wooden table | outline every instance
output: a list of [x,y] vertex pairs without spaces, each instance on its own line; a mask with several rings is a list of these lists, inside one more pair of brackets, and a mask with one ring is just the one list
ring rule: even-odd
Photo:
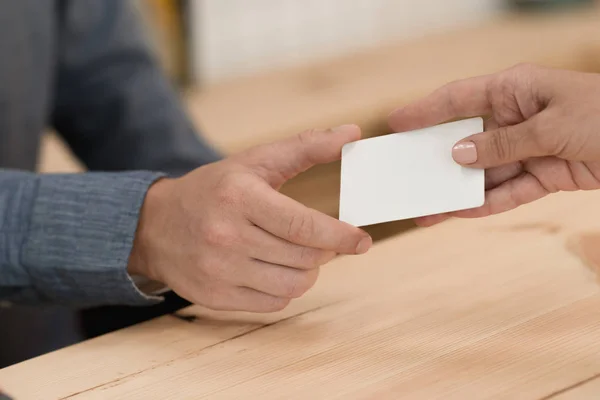
[[190,307],[173,316],[167,316],[1,370],[0,385],[18,400],[33,399],[362,399],[598,399],[600,395],[600,288],[597,281],[600,262],[600,192],[558,194],[510,213],[477,221],[454,220],[434,228],[416,230],[378,244],[367,256],[341,257],[325,268],[315,289],[281,313],[269,315],[212,312],[200,307]]

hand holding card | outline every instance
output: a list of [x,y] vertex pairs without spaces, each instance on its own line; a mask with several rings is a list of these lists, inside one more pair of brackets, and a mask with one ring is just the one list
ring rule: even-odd
[[340,220],[356,226],[362,226],[478,207],[484,203],[485,186],[483,170],[468,168],[458,165],[452,158],[452,147],[459,141],[469,136],[483,131],[483,120],[478,117],[405,133],[398,133],[362,140],[345,145],[342,151],[342,168],[340,206]]

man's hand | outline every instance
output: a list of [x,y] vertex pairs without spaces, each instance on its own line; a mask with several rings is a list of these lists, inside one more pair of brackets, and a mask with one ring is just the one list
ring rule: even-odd
[[527,65],[522,65],[500,73],[450,83],[422,100],[391,113],[389,121],[395,131],[406,131],[426,127],[461,117],[490,116],[486,123],[486,132],[464,139],[453,148],[454,161],[469,167],[486,169],[486,201],[484,206],[476,209],[425,217],[417,220],[418,225],[429,226],[440,222],[451,216],[473,218],[504,212],[541,198],[551,192],[600,189],[600,75],[548,69]]
[[316,281],[320,267],[339,254],[363,254],[372,246],[372,240],[365,232],[300,204],[277,191],[284,182],[316,164],[332,162],[340,158],[342,145],[360,139],[360,129],[355,126],[345,126],[328,131],[307,131],[293,138],[254,148],[237,156],[202,167],[179,179],[164,179],[151,186],[144,204],[128,271],[164,283],[189,301],[214,309],[270,312],[283,309],[291,300],[304,294]]

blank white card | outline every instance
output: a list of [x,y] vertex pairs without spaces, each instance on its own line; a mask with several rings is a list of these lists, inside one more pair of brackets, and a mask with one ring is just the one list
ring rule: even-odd
[[457,164],[452,157],[452,147],[459,141],[469,136],[483,131],[483,119],[473,118],[409,132],[392,134],[358,141],[345,145],[342,151],[340,210],[340,219],[355,226],[362,226],[479,207],[484,204],[485,188],[483,170],[463,167]]

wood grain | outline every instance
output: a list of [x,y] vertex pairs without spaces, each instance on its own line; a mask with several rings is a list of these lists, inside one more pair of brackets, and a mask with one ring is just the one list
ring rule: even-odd
[[197,306],[184,309],[179,316],[168,316],[1,370],[0,385],[18,399],[121,399],[234,399],[238,398],[285,399],[328,398],[363,399],[466,399],[539,399],[579,390],[586,399],[586,382],[600,373],[600,291],[596,274],[568,246],[573,237],[600,230],[596,216],[600,192],[559,194],[513,212],[483,220],[454,220],[430,229],[420,229],[380,243],[367,256],[339,258],[323,270],[318,285],[305,297],[293,303],[289,310],[271,315],[212,312]]
[[[567,244],[583,233],[600,232],[596,215],[600,196],[595,193],[561,194],[512,213],[480,221],[451,221],[436,228],[414,231],[379,244],[368,256],[340,259],[324,269],[316,288],[281,314],[259,315],[217,313],[193,306],[178,316],[168,316],[1,370],[0,386],[18,399],[99,398],[153,399],[210,398],[417,398],[596,399],[600,385],[593,377],[600,373],[600,296],[594,271]],[[384,117],[392,108],[410,101],[449,80],[493,71],[524,61],[567,68],[597,70],[600,29],[597,11],[544,18],[507,18],[452,33],[389,46],[328,63],[241,80],[189,95],[187,100],[195,120],[209,139],[228,154],[311,127],[357,122],[371,135],[385,133]],[[324,212],[336,213],[336,166],[313,170],[284,189],[292,196]],[[42,171],[80,171],[82,166],[62,152],[59,142],[50,136],[43,153]]]
[[596,399],[600,394],[600,376],[594,376],[588,380],[575,384],[572,386],[559,391],[558,391],[542,400],[577,400]]

